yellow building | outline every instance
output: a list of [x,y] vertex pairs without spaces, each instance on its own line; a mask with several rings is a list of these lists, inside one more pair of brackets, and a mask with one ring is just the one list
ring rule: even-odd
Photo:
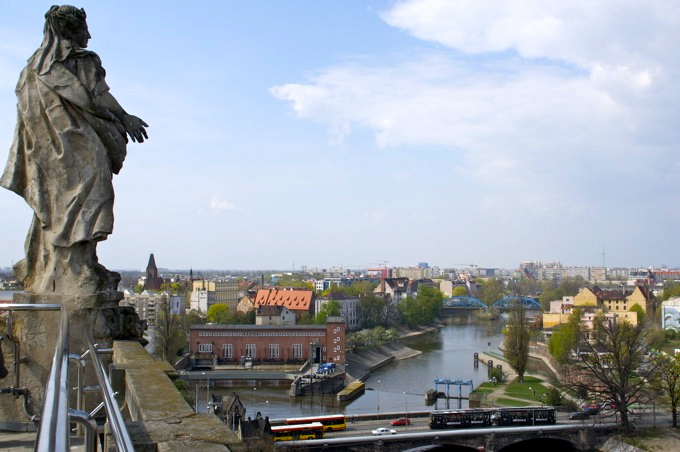
[[601,305],[598,301],[598,297],[594,291],[587,287],[583,287],[578,294],[574,296],[573,301],[574,307],[588,307],[586,306],[596,307]]
[[[634,325],[638,323],[638,313],[630,310],[636,303],[645,312],[653,309],[655,299],[653,294],[648,290],[646,286],[636,286],[632,291],[619,289],[611,290],[604,290],[596,286],[592,288],[584,287],[577,295],[573,297],[573,307],[586,309],[592,313],[593,310],[616,314],[615,318],[619,321],[626,320]],[[570,313],[568,312],[550,309],[552,311],[543,315],[543,322],[544,328],[549,328],[566,322]]]

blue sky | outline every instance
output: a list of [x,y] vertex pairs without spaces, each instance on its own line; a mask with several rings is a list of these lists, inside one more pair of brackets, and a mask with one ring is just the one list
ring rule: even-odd
[[[680,70],[680,3],[661,0],[547,2],[543,0],[469,1],[416,0],[400,1],[205,1],[192,3],[168,1],[82,1],[75,5],[85,8],[92,37],[88,48],[100,54],[111,91],[127,111],[150,123],[148,142],[129,145],[125,167],[114,180],[116,195],[114,234],[98,246],[101,263],[112,269],[143,268],[152,251],[160,268],[247,269],[349,266],[410,266],[422,261],[441,266],[515,267],[523,260],[561,261],[564,265],[603,265],[629,267],[678,266],[678,209]],[[26,60],[41,42],[44,17],[52,2],[8,0],[0,18],[0,163],[6,161],[16,119],[14,87]],[[23,258],[23,242],[33,213],[20,197],[0,189],[0,268]]]

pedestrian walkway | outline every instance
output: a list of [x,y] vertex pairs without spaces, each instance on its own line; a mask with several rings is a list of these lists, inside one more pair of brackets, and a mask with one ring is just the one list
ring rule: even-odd
[[[0,431],[0,451],[5,452],[26,452],[35,450],[35,444],[37,436],[37,432],[16,432]],[[74,438],[72,436],[70,451],[85,451],[85,447],[83,443],[83,437]]]
[[16,452],[33,451],[34,449],[36,437],[36,432],[0,432],[0,449],[4,452]]

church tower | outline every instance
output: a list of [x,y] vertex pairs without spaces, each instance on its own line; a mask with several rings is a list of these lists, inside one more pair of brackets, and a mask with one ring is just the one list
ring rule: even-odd
[[162,278],[158,277],[158,270],[155,261],[154,255],[152,252],[150,255],[148,264],[146,270],[146,277],[144,287],[145,290],[160,290],[160,286],[162,282]]

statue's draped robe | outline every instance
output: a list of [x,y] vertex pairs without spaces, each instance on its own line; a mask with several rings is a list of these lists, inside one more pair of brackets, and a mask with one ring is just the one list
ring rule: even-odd
[[53,247],[71,247],[79,243],[103,241],[112,231],[114,194],[111,175],[121,169],[126,153],[126,136],[122,123],[106,106],[110,96],[99,57],[95,53],[72,46],[69,42],[46,35],[43,45],[34,54],[21,74],[16,89],[18,101],[18,117],[14,138],[5,170],[0,181],[0,185],[15,192],[24,198],[35,214],[26,242],[26,273],[45,271],[51,264],[45,264]]

